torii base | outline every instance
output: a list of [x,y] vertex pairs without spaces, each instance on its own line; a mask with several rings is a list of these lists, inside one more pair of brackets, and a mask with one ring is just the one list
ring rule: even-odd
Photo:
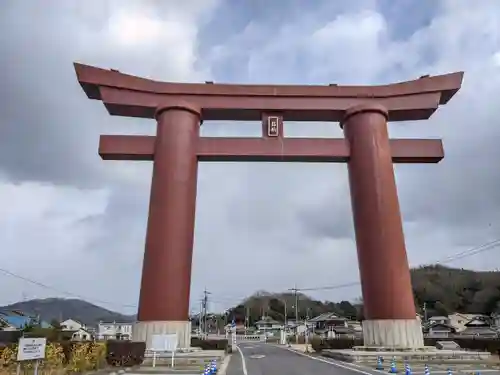
[[143,321],[141,322],[137,322],[133,325],[132,334],[132,340],[144,342],[146,343],[146,349],[152,349],[152,335],[171,334],[176,334],[178,339],[178,349],[188,349],[191,345],[191,321]]
[[[345,350],[334,350],[328,349],[320,351],[322,356],[345,362],[360,364],[372,368],[376,368],[378,359],[383,358],[385,369],[378,372],[384,372],[389,370],[390,364],[393,359],[397,362],[399,373],[405,373],[401,363],[411,363],[413,371],[424,372],[424,364],[431,365],[447,366],[447,367],[468,364],[482,365],[481,368],[485,365],[491,364],[491,353],[470,351],[464,349],[452,350],[440,350],[434,347],[426,347],[418,349],[396,350],[393,348],[380,348],[356,347],[356,348]],[[445,373],[446,367],[443,367],[442,372]]]
[[417,319],[384,319],[382,320],[365,320],[362,322],[364,346],[369,347],[387,347],[415,349],[424,347],[424,342],[421,321]]

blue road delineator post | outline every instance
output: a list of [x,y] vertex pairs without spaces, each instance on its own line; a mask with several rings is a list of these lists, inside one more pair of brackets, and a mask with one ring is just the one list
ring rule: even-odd
[[447,375],[453,375],[451,368],[448,368],[447,371]]
[[405,375],[412,375],[412,371],[410,366],[406,361],[405,366]]
[[430,375],[430,371],[428,366],[426,363],[424,366],[424,375]]
[[392,359],[390,368],[389,373],[396,374],[398,371],[397,370],[395,358],[393,356],[393,359]]
[[377,364],[376,368],[377,370],[381,370],[385,369],[383,367],[383,361],[382,356],[378,356],[377,360]]

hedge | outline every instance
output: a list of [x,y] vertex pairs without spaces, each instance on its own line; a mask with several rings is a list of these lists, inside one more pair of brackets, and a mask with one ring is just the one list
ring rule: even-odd
[[[500,354],[500,339],[472,338],[454,337],[456,338],[425,338],[423,343],[427,346],[435,346],[437,341],[455,341],[461,348],[465,349],[481,351],[487,351],[493,354]],[[363,346],[363,339],[350,339],[346,338],[338,339],[325,339],[313,338],[311,341],[312,349],[318,352],[325,349],[350,349],[356,346]]]
[[135,342],[123,340],[110,340],[106,342],[106,361],[110,366],[129,367],[140,365],[143,363],[145,355],[146,346],[145,342]]
[[202,349],[203,350],[221,350],[228,351],[228,340],[226,339],[202,339],[198,337],[192,337],[191,340],[191,347],[197,347]]

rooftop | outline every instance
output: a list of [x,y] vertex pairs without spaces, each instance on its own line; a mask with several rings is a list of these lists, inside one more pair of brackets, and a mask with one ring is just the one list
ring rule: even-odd
[[309,320],[309,322],[318,322],[335,320],[339,320],[346,321],[347,319],[339,316],[334,313],[328,312],[329,313],[324,313]]

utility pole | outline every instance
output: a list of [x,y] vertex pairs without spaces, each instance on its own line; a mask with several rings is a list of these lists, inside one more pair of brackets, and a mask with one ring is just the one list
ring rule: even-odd
[[202,302],[203,318],[203,322],[204,334],[208,335],[207,324],[207,313],[208,299],[208,295],[212,293],[208,291],[207,291],[206,287],[203,293],[204,294]]
[[198,332],[200,336],[202,336],[203,330],[202,316],[203,314],[203,299],[201,299],[200,302],[200,308],[198,318]]
[[287,302],[285,298],[284,301],[284,319],[285,329],[287,329],[287,318],[288,314],[287,309]]
[[289,290],[294,292],[295,296],[295,312],[296,328],[296,332],[295,336],[296,340],[296,344],[300,343],[299,342],[298,335],[299,314],[298,305],[298,293],[297,293],[299,289],[297,289],[296,284],[294,288],[290,288]]
[[424,322],[427,322],[427,313],[426,302],[424,302],[423,305],[424,318]]
[[249,307],[246,307],[245,318],[245,334],[246,334],[250,327],[249,326]]
[[306,346],[305,351],[306,353],[310,350],[308,350],[309,340],[309,331],[308,322],[310,317],[309,316],[309,308],[307,308],[306,317],[304,322],[305,326],[305,344]]

